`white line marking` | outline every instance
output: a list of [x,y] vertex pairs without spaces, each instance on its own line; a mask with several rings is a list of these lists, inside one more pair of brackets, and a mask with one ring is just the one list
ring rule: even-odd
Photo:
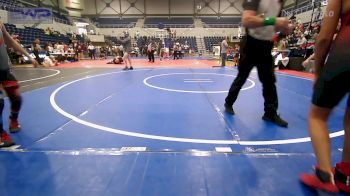
[[21,145],[12,145],[14,146],[6,147],[1,148],[1,150],[8,151],[18,151],[18,150],[20,146]]
[[212,81],[212,79],[183,79],[186,81]]
[[87,114],[89,112],[87,111],[86,111],[81,114],[79,115],[82,116],[83,116]]
[[146,147],[122,147],[120,150],[120,151],[125,152],[142,152],[146,151]]
[[60,74],[60,70],[50,69],[41,69],[39,70],[44,70],[55,71],[56,73],[46,76],[42,77],[36,78],[25,80],[24,80],[18,82],[21,83],[32,81],[38,80],[51,77],[55,76],[59,74]]
[[[157,77],[167,76],[172,75],[217,75],[222,76],[234,77],[236,76],[227,74],[209,73],[169,73],[167,74],[161,74],[148,77],[143,80],[143,82],[145,85],[150,87],[153,88],[161,90],[173,92],[188,93],[205,93],[212,94],[221,93],[225,93],[229,92],[227,90],[223,91],[195,91],[181,90],[164,88],[149,84],[148,81],[150,79]],[[247,80],[252,83],[251,84],[251,85],[247,87],[240,89],[243,90],[247,90],[254,87],[255,86],[255,82],[252,80],[248,78]]]
[[184,81],[184,83],[213,83],[213,81]]
[[231,148],[229,147],[215,147],[215,151],[217,152],[224,153],[228,153],[233,152]]
[[95,105],[99,105],[109,99],[112,98],[112,95],[109,96],[103,99],[99,102]]
[[[217,140],[201,139],[183,138],[162,136],[146,134],[121,130],[103,126],[89,122],[83,120],[73,115],[68,113],[59,107],[55,101],[55,97],[58,92],[64,88],[74,83],[84,80],[89,79],[89,78],[80,78],[82,79],[75,80],[65,84],[56,89],[50,96],[50,102],[53,108],[58,112],[64,116],[74,121],[83,125],[104,131],[113,133],[135,137],[150,139],[159,140],[169,141],[190,143],[213,144],[228,144],[251,145],[270,145],[291,144],[309,142],[311,141],[310,137],[280,140],[255,141],[247,141],[225,140]],[[106,75],[124,73],[129,71],[120,71],[118,72],[114,72],[96,75],[89,77],[92,78],[98,77]],[[344,135],[344,130],[338,131],[330,134],[331,139],[332,138]],[[131,72],[139,71],[143,71],[148,69],[140,70],[134,70]]]

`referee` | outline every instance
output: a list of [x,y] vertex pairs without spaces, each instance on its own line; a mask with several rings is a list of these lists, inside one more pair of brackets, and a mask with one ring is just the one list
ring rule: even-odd
[[254,66],[257,66],[258,75],[263,87],[264,107],[265,112],[262,119],[276,124],[277,125],[283,127],[287,127],[288,123],[277,114],[278,104],[278,98],[275,84],[276,80],[274,70],[273,59],[271,53],[273,46],[272,38],[276,33],[278,31],[286,35],[290,30],[289,19],[282,17],[278,17],[283,5],[283,0],[244,0],[243,5],[244,9],[242,19],[242,23],[246,30],[246,36],[243,37],[241,41],[240,56],[240,65],[238,69],[238,74],[231,86],[228,94],[225,100],[225,111],[230,114],[234,115],[234,111],[232,107],[237,98],[240,91]]

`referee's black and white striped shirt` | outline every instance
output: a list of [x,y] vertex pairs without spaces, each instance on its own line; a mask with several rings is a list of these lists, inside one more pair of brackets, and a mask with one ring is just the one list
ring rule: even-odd
[[[251,10],[256,11],[256,12],[258,16],[267,17],[275,17],[279,16],[281,9],[283,5],[283,1],[281,0],[244,0],[243,5],[244,10]],[[253,28],[248,29],[249,33],[249,35],[257,39],[262,40],[272,40],[272,38],[275,33],[275,27],[273,26],[263,26],[265,27]]]

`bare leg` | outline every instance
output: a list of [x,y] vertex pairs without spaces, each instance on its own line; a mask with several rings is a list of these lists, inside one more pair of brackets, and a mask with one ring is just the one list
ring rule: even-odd
[[327,124],[327,121],[332,110],[327,108],[322,108],[315,105],[312,105],[310,110],[309,117],[309,131],[312,141],[313,146],[316,156],[319,168],[323,171],[331,173],[332,169],[331,156],[330,141]]
[[130,63],[129,60],[128,55],[126,52],[123,57],[123,61],[125,62],[125,67],[128,68],[128,64]]
[[130,69],[132,66],[131,59],[129,54],[128,53],[127,60],[128,58]]

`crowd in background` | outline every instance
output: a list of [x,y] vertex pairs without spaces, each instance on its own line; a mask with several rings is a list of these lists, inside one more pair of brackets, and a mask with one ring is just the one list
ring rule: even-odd
[[[75,34],[70,34],[70,39],[69,43],[57,42],[56,43],[48,42],[42,45],[39,39],[35,39],[31,47],[27,47],[27,50],[33,54],[39,63],[46,67],[55,66],[61,63],[73,62],[88,57],[88,59],[105,59],[109,56],[113,56],[112,62],[119,64],[122,63],[120,51],[124,51],[120,44],[111,42],[107,42],[103,45],[94,45],[94,43],[88,41],[78,41]],[[301,53],[304,58],[310,55],[306,53],[307,49],[312,50],[314,46],[315,40],[319,32],[321,25],[320,21],[313,22],[309,24],[303,24],[300,20],[293,17],[289,20],[294,27],[294,29],[291,34],[280,38],[276,43],[275,55],[276,61],[276,66],[282,68],[286,67],[288,57]],[[194,47],[186,40],[179,39],[171,32],[170,43],[169,40],[152,37],[141,37],[138,31],[135,36],[137,42],[133,46],[133,51],[131,52],[131,56],[137,56],[148,57],[149,62],[154,62],[154,57],[158,56],[161,61],[165,58],[180,59],[186,56],[193,56],[195,52]],[[239,46],[236,46],[228,48],[227,53],[227,60],[233,60],[235,65],[238,65],[239,50]],[[10,56],[14,63],[24,64],[29,60],[24,57],[17,54],[9,49]],[[43,31],[48,35],[61,34],[51,28],[48,28]],[[21,43],[20,37],[13,35],[16,40]],[[277,64],[284,64],[282,67]]]
[[[107,42],[102,45],[100,43],[96,45],[88,40],[83,42],[76,39],[75,34],[70,34],[70,39],[69,43],[59,42],[47,42],[42,44],[40,39],[35,39],[31,45],[26,47],[22,46],[44,67],[56,66],[61,63],[74,62],[83,59],[89,59],[93,60],[100,59],[107,59],[108,55],[113,57],[112,63],[119,64],[123,62],[121,59],[123,50],[123,46],[120,44],[112,42]],[[186,41],[181,41],[175,38],[172,38],[173,45],[166,44],[164,40],[147,37],[145,40],[142,36],[138,39],[144,39],[142,43],[145,44],[139,47],[134,43],[131,55],[136,57],[141,56],[147,56],[150,62],[154,62],[154,55],[158,56],[162,60],[165,58],[181,59],[186,55],[193,55],[195,51],[191,45]],[[10,57],[14,64],[24,64],[28,62],[28,59],[18,54],[10,48],[8,50]],[[45,34],[50,35],[59,33],[50,28],[45,29]],[[17,35],[13,34],[12,37],[16,39],[17,42],[21,44],[21,38]]]

